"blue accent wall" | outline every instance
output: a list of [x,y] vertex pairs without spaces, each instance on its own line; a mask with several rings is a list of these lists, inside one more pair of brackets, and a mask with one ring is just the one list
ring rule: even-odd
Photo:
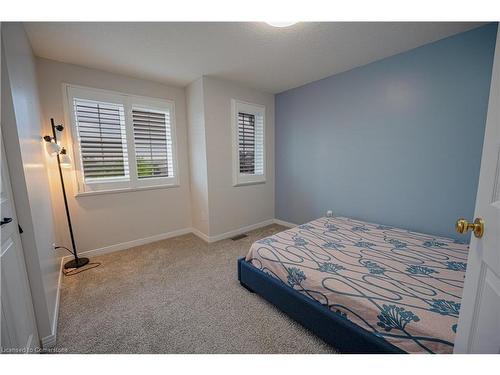
[[454,230],[454,223],[458,217],[473,219],[487,109],[497,27],[496,22],[400,54],[281,93],[276,96],[276,217],[289,222],[302,223],[325,215],[326,209],[332,209],[335,214],[427,233],[461,238]]

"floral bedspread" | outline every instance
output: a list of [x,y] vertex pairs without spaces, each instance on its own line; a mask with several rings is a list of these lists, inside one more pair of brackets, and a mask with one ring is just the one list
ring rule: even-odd
[[254,266],[322,304],[354,323],[410,353],[452,353],[466,269],[468,245],[451,239],[433,236],[341,217],[319,219],[260,240],[253,244],[246,258]]

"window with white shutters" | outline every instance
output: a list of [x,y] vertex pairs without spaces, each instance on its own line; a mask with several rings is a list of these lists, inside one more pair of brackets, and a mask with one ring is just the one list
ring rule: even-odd
[[238,115],[238,125],[239,147],[239,169],[241,174],[255,174],[255,115],[240,112]]
[[110,103],[93,101],[75,98],[74,101],[74,107],[81,157],[81,161],[85,182],[89,183],[117,179],[129,179],[129,173],[125,127],[125,122],[124,109],[123,105]]
[[265,168],[264,127],[265,107],[232,100],[232,112],[234,128],[233,133],[233,185],[237,186],[240,185],[265,182]]
[[75,162],[75,170],[78,182],[78,194],[168,186],[178,186],[179,182],[178,178],[176,157],[174,105],[172,101],[137,96],[65,84],[65,89],[70,116]]
[[173,176],[172,145],[170,114],[169,112],[161,112],[140,108],[135,108],[132,110],[134,133],[134,140],[137,169],[137,174],[139,179]]

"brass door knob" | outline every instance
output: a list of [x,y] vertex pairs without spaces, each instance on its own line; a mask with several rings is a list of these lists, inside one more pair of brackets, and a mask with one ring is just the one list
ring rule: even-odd
[[483,236],[484,232],[484,220],[481,218],[476,218],[474,222],[475,223],[469,223],[466,219],[462,218],[461,218],[457,220],[456,225],[456,231],[459,233],[463,234],[470,230],[474,233],[475,237],[480,238]]

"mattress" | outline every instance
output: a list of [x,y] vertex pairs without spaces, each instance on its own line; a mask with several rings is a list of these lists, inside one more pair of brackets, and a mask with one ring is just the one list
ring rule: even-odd
[[409,353],[452,353],[457,326],[466,268],[468,245],[456,240],[428,235],[342,217],[318,219],[255,242],[245,259],[259,269],[325,306],[335,313]]

